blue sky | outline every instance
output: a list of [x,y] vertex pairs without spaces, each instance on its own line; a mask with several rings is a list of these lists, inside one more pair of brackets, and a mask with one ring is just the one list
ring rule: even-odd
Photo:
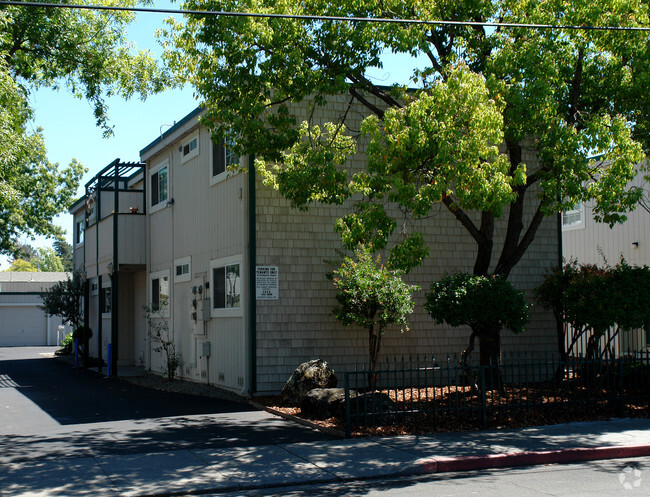
[[[96,127],[91,108],[87,101],[75,98],[65,89],[58,91],[43,88],[32,94],[31,103],[35,111],[35,126],[42,127],[50,161],[66,166],[74,157],[88,169],[77,195],[83,194],[83,185],[105,166],[116,158],[126,161],[139,161],[139,151],[158,136],[160,132],[189,113],[198,105],[190,87],[151,96],[145,102],[136,98],[126,101],[119,98],[108,99],[110,123],[114,126],[114,136],[107,139],[102,137],[102,130]],[[162,50],[155,39],[154,32],[163,26],[163,21],[169,14],[141,13],[129,31],[130,38],[134,41],[138,49],[149,49],[159,56]],[[413,59],[387,54],[384,58],[385,69],[372,75],[387,85],[396,82],[407,83],[415,63]],[[67,213],[59,216],[55,222],[68,231],[67,239],[71,242],[72,217]],[[51,247],[52,240],[40,238],[34,241],[24,237],[23,242],[38,247]],[[155,3],[162,8],[178,8],[168,0],[162,0]],[[0,257],[0,270],[9,265],[6,258]]]

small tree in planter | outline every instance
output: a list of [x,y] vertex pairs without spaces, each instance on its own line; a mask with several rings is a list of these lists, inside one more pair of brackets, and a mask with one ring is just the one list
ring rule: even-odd
[[409,285],[402,281],[400,271],[391,271],[379,264],[379,257],[375,263],[369,250],[361,246],[356,251],[355,258],[345,257],[339,268],[333,272],[333,283],[339,291],[336,296],[339,305],[334,311],[337,319],[347,326],[357,325],[368,330],[369,343],[369,387],[374,388],[374,376],[381,347],[381,340],[386,326],[394,324],[402,327],[402,331],[408,330],[408,317],[413,311],[412,293],[421,288],[416,285]]
[[167,319],[163,318],[160,309],[154,309],[150,306],[143,306],[149,330],[148,331],[150,338],[157,345],[152,349],[157,352],[164,352],[166,361],[165,372],[169,381],[173,381],[175,377],[177,369],[181,364],[181,354],[176,351],[174,340],[174,333],[170,329]]
[[[456,273],[445,277],[431,285],[430,291],[426,296],[427,302],[424,307],[437,324],[445,322],[454,327],[465,325],[471,327],[470,344],[462,355],[462,362],[465,366],[468,355],[473,351],[476,336],[480,344],[479,360],[481,366],[497,365],[500,354],[500,335],[502,327],[506,327],[517,334],[523,332],[529,319],[528,309],[523,292],[519,291],[503,277],[496,276],[492,277],[478,276],[465,273]],[[486,380],[490,386],[496,381],[498,369],[492,368]]]
[[76,269],[69,278],[63,281],[57,283],[43,293],[41,296],[43,303],[40,307],[48,316],[52,316],[56,315],[62,317],[64,321],[70,323],[73,330],[73,338],[78,339],[82,347],[84,362],[87,362],[88,356],[88,341],[92,335],[92,331],[83,325],[84,318],[83,299],[86,293],[86,287],[87,283],[84,273]]

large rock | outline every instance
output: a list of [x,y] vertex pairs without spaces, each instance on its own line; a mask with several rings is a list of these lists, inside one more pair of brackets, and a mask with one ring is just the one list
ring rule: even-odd
[[[302,414],[315,419],[327,419],[333,417],[343,417],[345,409],[345,388],[316,388],[307,393],[303,398],[300,406]],[[356,392],[351,391],[350,395],[353,399],[356,395]]]
[[284,405],[288,405],[299,406],[307,393],[316,388],[334,388],[337,384],[337,378],[333,369],[331,369],[325,361],[317,359],[302,364],[296,369],[284,386],[281,393],[281,398]]
[[396,407],[395,403],[388,394],[381,392],[369,392],[358,394],[350,403],[350,411],[352,418],[354,424],[370,426],[390,425],[395,421]]

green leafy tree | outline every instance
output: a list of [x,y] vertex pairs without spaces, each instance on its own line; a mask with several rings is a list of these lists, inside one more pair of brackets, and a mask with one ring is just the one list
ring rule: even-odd
[[415,285],[410,285],[403,282],[399,271],[391,271],[373,260],[371,252],[362,246],[356,250],[355,258],[345,257],[340,266],[333,274],[333,282],[338,291],[336,297],[339,305],[335,310],[335,317],[347,326],[355,325],[365,328],[368,332],[370,387],[374,386],[374,376],[381,348],[381,340],[386,327],[390,325],[399,325],[403,331],[408,329],[408,317],[413,311],[412,293],[420,288]]
[[63,270],[69,272],[73,271],[73,249],[71,245],[66,241],[62,239],[58,239],[53,243],[53,247],[56,254],[60,259],[63,266]]
[[83,300],[86,294],[87,281],[84,274],[79,271],[74,271],[71,277],[69,276],[64,280],[57,283],[43,293],[41,297],[43,303],[40,307],[47,315],[52,316],[56,315],[62,317],[64,321],[70,323],[73,330],[73,338],[78,339],[82,348],[82,352],[85,362],[88,358],[88,342],[92,335],[92,331],[83,325],[84,315]]
[[502,276],[481,276],[464,273],[458,273],[445,276],[439,281],[433,283],[426,297],[425,308],[438,325],[445,322],[455,327],[466,325],[471,328],[470,345],[463,353],[463,363],[473,350],[476,336],[480,339],[480,365],[497,364],[500,351],[500,330],[505,327],[518,334],[523,332],[529,319],[528,309],[523,292],[518,290]]
[[[143,97],[150,93],[162,90],[168,80],[167,75],[158,69],[153,57],[148,51],[136,52],[126,38],[126,28],[133,19],[134,13],[2,5],[0,9],[0,253],[17,255],[16,239],[22,235],[62,236],[62,230],[51,222],[55,215],[66,210],[75,196],[84,168],[76,161],[63,168],[48,161],[41,130],[35,126],[28,100],[31,91],[38,88],[68,89],[76,96],[87,99],[91,105],[98,125],[109,135],[111,131],[107,115],[106,97],[117,96],[128,98],[137,93]],[[133,0],[118,0],[115,5],[131,6],[137,3]]]
[[37,272],[38,270],[31,262],[24,259],[17,258],[19,259],[14,259],[10,267],[4,271],[15,272]]
[[37,252],[37,256],[31,261],[33,265],[37,265],[38,271],[57,272],[64,272],[64,267],[62,261],[53,248],[44,248],[40,247]]
[[[606,353],[611,343],[620,332],[647,327],[650,322],[650,266],[631,266],[624,259],[614,266],[599,267],[592,264],[579,264],[573,260],[546,276],[545,280],[536,290],[536,297],[546,308],[550,308],[561,320],[571,324],[572,334],[567,353],[571,352],[577,343],[588,333],[586,352],[587,357],[595,358]],[[600,341],[609,329],[614,330],[604,347],[599,347]],[[565,342],[564,332],[561,338]]]
[[[625,220],[627,211],[636,207],[642,191],[627,187],[650,144],[650,99],[642,98],[649,86],[650,38],[647,32],[565,29],[561,25],[629,28],[650,26],[647,0],[596,0],[591,2],[514,0],[422,2],[418,0],[356,1],[187,0],[182,7],[191,9],[301,15],[513,23],[558,25],[556,29],[447,24],[424,25],[265,18],[194,16],[172,25],[166,35],[168,64],[185,80],[193,84],[205,104],[204,123],[216,134],[235,142],[238,153],[255,153],[257,170],[296,207],[306,209],[313,202],[340,204],[351,198],[356,207],[335,225],[348,249],[362,242],[374,250],[390,248],[389,265],[408,270],[429,254],[422,235],[414,230],[404,235],[392,213],[422,219],[441,207],[450,211],[476,244],[473,275],[508,277],[532,243],[544,219],[581,202],[592,202],[596,219],[612,224]],[[413,90],[396,85],[385,87],[368,75],[371,69],[381,69],[384,51],[427,60],[413,73]],[[323,123],[319,110],[346,97],[349,109]],[[347,170],[347,158],[365,149],[367,160],[363,170]],[[366,116],[361,126],[346,126],[360,115]],[[508,218],[497,226],[496,219],[504,214]],[[589,160],[598,153],[603,160]]]

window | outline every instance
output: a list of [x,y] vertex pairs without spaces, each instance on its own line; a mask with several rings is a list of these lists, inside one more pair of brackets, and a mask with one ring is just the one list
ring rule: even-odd
[[584,207],[582,203],[578,203],[573,208],[562,213],[562,225],[563,229],[572,229],[584,227]]
[[211,276],[212,302],[213,316],[215,312],[224,311],[231,315],[232,312],[241,313],[241,280],[240,271],[241,265],[238,258],[229,258],[211,262]]
[[174,263],[175,270],[174,273],[174,283],[186,282],[191,280],[191,257],[184,257],[186,258],[176,259]]
[[110,286],[101,288],[100,302],[100,306],[102,314],[110,314],[112,311],[112,290]]
[[152,170],[151,176],[151,207],[156,206],[168,199],[168,167],[166,162],[154,170]]
[[225,178],[225,174],[228,169],[228,167],[239,164],[239,158],[228,144],[232,142],[224,142],[222,141],[218,143],[212,142],[212,177],[218,180]]
[[155,312],[159,312],[164,315],[169,312],[170,295],[169,290],[169,271],[160,271],[151,274],[151,310]]
[[78,220],[75,224],[75,241],[76,245],[81,245],[84,241],[85,222],[82,218],[81,220]]
[[195,133],[182,143],[181,148],[181,163],[184,163],[189,160],[199,155],[199,138],[198,133]]
[[87,199],[86,204],[86,226],[90,226],[96,223],[96,208],[95,197],[94,195]]

